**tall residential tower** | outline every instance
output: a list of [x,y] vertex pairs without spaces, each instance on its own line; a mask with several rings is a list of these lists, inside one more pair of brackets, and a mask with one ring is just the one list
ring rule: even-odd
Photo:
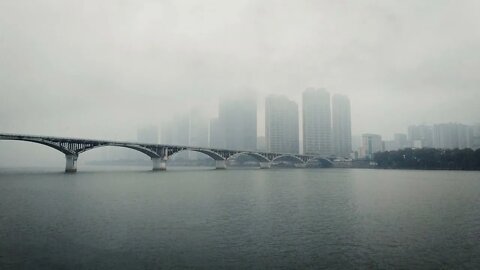
[[305,154],[316,154],[324,156],[328,156],[332,154],[331,143],[332,145],[331,136],[331,122],[330,99],[330,94],[324,89],[307,88],[303,94],[303,150]]
[[265,109],[265,129],[266,149],[268,152],[285,153],[290,153],[299,154],[299,130],[298,107],[296,103],[283,96],[271,95],[266,98]]
[[351,122],[351,116],[350,101],[348,97],[343,95],[335,94],[332,98],[332,119],[333,151],[336,156],[343,157],[349,157],[352,150]]
[[255,98],[244,95],[245,96],[240,96],[222,99],[220,103],[219,112],[219,126],[224,131],[219,133],[225,137],[220,140],[224,142],[225,148],[229,149],[250,150],[254,151],[257,147],[257,106]]

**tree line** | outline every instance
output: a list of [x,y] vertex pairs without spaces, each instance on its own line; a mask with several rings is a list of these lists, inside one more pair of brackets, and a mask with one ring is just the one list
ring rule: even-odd
[[374,154],[373,160],[378,164],[377,166],[381,168],[406,169],[435,169],[458,170],[480,170],[480,149],[475,150],[469,149],[455,149],[451,150],[445,149],[437,149],[429,148],[413,149],[407,148],[402,150],[379,152]]

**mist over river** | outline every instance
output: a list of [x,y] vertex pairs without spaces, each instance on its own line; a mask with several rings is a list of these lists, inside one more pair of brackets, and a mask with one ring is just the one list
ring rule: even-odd
[[197,169],[183,170],[176,168],[163,172],[153,172],[143,167],[120,171],[105,169],[81,168],[74,174],[44,170],[0,169],[0,269],[156,269],[160,268],[231,269],[320,269],[373,268],[474,269],[480,267],[480,172],[347,169],[229,169],[225,170]]

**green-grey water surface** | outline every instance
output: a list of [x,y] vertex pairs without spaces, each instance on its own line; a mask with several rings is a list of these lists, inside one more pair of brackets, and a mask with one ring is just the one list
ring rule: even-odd
[[353,268],[384,269],[478,269],[480,265],[480,172],[324,169],[171,170],[164,172],[134,171],[83,171],[74,174],[66,174],[59,172],[29,172],[0,170],[0,269],[162,269],[179,268],[202,269],[349,269]]

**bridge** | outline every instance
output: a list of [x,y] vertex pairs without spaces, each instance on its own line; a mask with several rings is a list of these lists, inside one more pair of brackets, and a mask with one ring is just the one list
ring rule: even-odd
[[66,160],[66,165],[65,172],[72,173],[77,171],[77,161],[80,154],[99,147],[112,146],[127,148],[138,151],[150,157],[152,161],[153,171],[166,170],[166,161],[173,155],[182,151],[191,151],[203,153],[216,161],[216,169],[226,169],[226,161],[232,158],[238,157],[240,155],[247,155],[256,159],[260,163],[260,168],[265,169],[269,168],[273,162],[281,158],[291,158],[302,164],[307,164],[314,161],[322,163],[326,167],[330,167],[334,164],[330,159],[321,156],[280,153],[220,149],[200,147],[172,145],[158,144],[150,144],[134,142],[129,142],[111,141],[87,139],[44,136],[36,136],[16,134],[5,134],[0,133],[0,140],[8,140],[23,141],[41,144],[55,149],[65,154]]

